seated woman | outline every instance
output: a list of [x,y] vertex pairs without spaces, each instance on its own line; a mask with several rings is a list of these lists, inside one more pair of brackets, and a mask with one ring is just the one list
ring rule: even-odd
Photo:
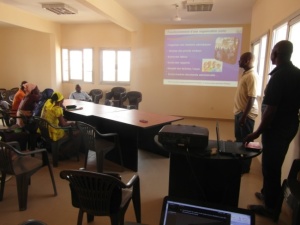
[[[32,111],[35,109],[36,105],[40,98],[40,92],[37,86],[37,85],[31,83],[27,83],[22,86],[24,86],[25,96],[21,102],[18,109],[17,114],[18,117],[22,116],[21,115],[25,117],[31,117],[32,115]],[[19,118],[17,118],[17,125],[20,127],[24,127],[24,123],[23,119]]]
[[[75,126],[74,122],[67,121],[63,116],[63,109],[62,105],[64,100],[64,96],[58,92],[53,92],[51,98],[46,101],[43,108],[41,113],[41,117],[46,120],[53,125],[59,127]],[[72,129],[72,138],[66,143],[62,145],[59,154],[59,159],[67,159],[74,155],[76,148],[80,148],[81,140],[80,134],[79,130]],[[52,127],[49,127],[49,135],[52,140],[56,141],[68,135],[65,130],[61,129],[56,129]]]

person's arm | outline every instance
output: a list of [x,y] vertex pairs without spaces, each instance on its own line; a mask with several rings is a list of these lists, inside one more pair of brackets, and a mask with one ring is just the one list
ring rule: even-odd
[[242,126],[244,125],[247,117],[250,111],[253,106],[255,99],[255,97],[252,97],[248,96],[248,99],[246,107],[243,111],[243,114],[239,122],[239,125]]
[[85,96],[85,99],[88,101],[92,101],[92,97],[85,92],[84,91]]
[[260,134],[262,134],[265,129],[269,126],[275,115],[277,110],[277,106],[273,106],[267,105],[265,110],[262,116],[261,122],[256,131],[248,135],[244,140],[245,143],[248,143],[254,140],[260,136]]
[[73,95],[73,93],[71,93],[69,97],[69,99],[75,99]]
[[72,126],[75,124],[72,122],[68,122],[62,115],[58,117],[60,127],[61,126],[62,127]]

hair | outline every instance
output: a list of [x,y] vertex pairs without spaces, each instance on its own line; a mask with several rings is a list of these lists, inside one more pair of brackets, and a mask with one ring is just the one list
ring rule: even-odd
[[24,86],[23,85],[29,82],[25,81],[22,81],[20,85],[20,89],[24,90]]
[[291,42],[287,40],[284,40],[277,43],[274,48],[275,48],[277,55],[277,57],[281,59],[282,60],[290,60],[291,56],[293,52],[293,46],[292,42]]
[[57,102],[58,98],[58,97],[57,93],[53,93],[51,97],[52,98],[50,98],[52,103]]

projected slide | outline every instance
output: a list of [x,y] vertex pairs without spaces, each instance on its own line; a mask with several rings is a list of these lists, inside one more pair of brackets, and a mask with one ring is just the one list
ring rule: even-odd
[[170,29],[165,31],[165,63],[164,84],[169,85],[188,85],[211,86],[222,86],[233,87],[237,86],[237,82],[239,69],[238,61],[240,56],[241,43],[242,39],[242,27],[231,27],[229,28],[212,28],[190,29]]

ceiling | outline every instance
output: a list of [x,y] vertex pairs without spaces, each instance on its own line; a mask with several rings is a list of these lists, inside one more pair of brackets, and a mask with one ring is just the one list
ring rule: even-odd
[[[251,22],[251,13],[253,4],[257,0],[213,0],[213,7],[211,12],[189,12],[182,7],[185,1],[173,0],[105,0],[108,1],[114,1],[136,18],[139,21],[143,23],[172,24],[246,24]],[[65,24],[70,23],[76,24],[81,23],[110,22],[110,18],[99,10],[96,10],[88,5],[85,0],[22,0],[0,0],[1,3],[7,4],[32,14],[41,18]],[[77,9],[78,13],[71,15],[58,15],[42,8],[40,3],[48,3],[51,2],[58,2],[67,4],[73,8]],[[181,21],[174,21],[173,19],[176,15],[176,9],[174,4],[178,4],[178,15],[181,17]],[[202,0],[194,0],[198,2]]]

